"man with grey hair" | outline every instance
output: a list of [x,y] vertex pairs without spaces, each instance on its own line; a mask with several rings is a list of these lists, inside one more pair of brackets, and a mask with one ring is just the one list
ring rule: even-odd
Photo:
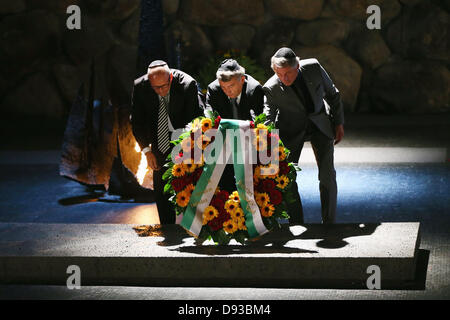
[[[206,100],[206,110],[217,111],[221,117],[225,119],[253,120],[255,117],[263,112],[264,93],[261,84],[251,76],[245,73],[245,69],[234,59],[226,59],[220,64],[216,73],[217,79],[208,85]],[[234,178],[234,168],[228,163],[222,176],[219,187],[231,192],[236,189]]]
[[164,171],[163,167],[173,147],[170,143],[171,132],[178,128],[184,128],[188,122],[201,115],[203,111],[199,104],[197,82],[190,76],[182,71],[169,68],[166,62],[158,59],[150,63],[147,74],[135,80],[132,98],[132,125],[133,133],[141,149],[146,156],[148,165],[153,171],[153,179],[156,202],[161,225],[175,223],[175,212],[173,206],[168,199],[168,195],[163,193],[165,184],[162,178]]
[[226,59],[220,64],[216,74],[217,79],[208,85],[206,100],[206,108],[209,110],[217,111],[222,118],[232,119],[249,120],[263,112],[264,93],[261,84],[251,76],[245,73],[245,69],[239,65],[237,61],[233,59]]
[[[344,113],[340,94],[327,73],[316,59],[310,59],[300,60],[292,49],[284,47],[278,50],[271,59],[271,67],[275,73],[263,86],[265,94],[264,111],[270,120],[275,121],[280,131],[280,137],[285,145],[291,152],[289,161],[298,162],[305,141],[310,141],[315,155],[319,173],[322,221],[325,225],[335,223],[336,217],[337,191],[336,176],[334,165],[334,145],[340,142],[344,135]],[[292,190],[296,200],[289,208],[290,223],[303,223],[303,211],[296,181],[292,185]]]

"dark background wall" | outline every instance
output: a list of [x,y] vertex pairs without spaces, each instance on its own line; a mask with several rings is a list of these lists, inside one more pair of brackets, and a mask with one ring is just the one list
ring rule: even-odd
[[[303,58],[316,57],[330,74],[341,92],[347,112],[373,112],[413,114],[446,113],[450,112],[449,31],[449,0],[236,0],[162,0],[165,44],[169,60],[174,67],[179,66],[195,77],[206,60],[217,53],[235,49],[256,60],[266,71],[268,77],[272,74],[269,65],[270,56],[281,46],[290,46]],[[81,82],[88,72],[91,61],[95,58],[106,61],[123,90],[130,92],[133,78],[138,74],[136,68],[141,0],[0,0],[0,111],[13,117],[41,117],[64,122]],[[72,4],[80,5],[82,14],[82,30],[67,30],[66,23],[68,16],[65,9]],[[381,7],[381,30],[369,30],[366,26],[366,9],[372,3]]]

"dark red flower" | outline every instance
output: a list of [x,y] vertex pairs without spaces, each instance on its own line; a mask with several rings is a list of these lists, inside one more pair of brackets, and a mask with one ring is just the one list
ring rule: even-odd
[[256,191],[261,193],[264,192],[264,186],[263,182],[264,182],[262,179],[261,182],[260,180],[255,188],[255,192]]
[[216,209],[220,211],[220,210],[224,208],[225,203],[226,202],[221,199],[217,197],[214,197],[212,201],[211,200],[211,205],[215,207]]
[[186,185],[193,184],[194,184],[194,176],[192,175],[187,175],[183,178],[186,184]]
[[215,120],[213,128],[217,129],[221,120],[221,118],[219,115]]
[[264,192],[269,192],[275,189],[276,185],[274,181],[270,179],[266,179],[262,181],[262,188]]
[[214,232],[215,231],[220,230],[223,226],[223,222],[218,218],[215,218],[208,222],[208,224]]
[[182,179],[173,179],[171,183],[173,188],[177,193],[182,191],[186,185],[184,180]]
[[222,224],[230,219],[231,219],[231,215],[224,209],[223,210],[219,210],[219,214],[218,218],[222,223]]
[[269,192],[270,202],[275,205],[279,205],[282,201],[282,195],[280,191],[277,190],[273,190]]
[[217,195],[217,197],[225,202],[227,201],[229,197],[229,193],[225,190],[221,190]]
[[203,172],[203,168],[197,168],[192,175],[193,179],[193,183],[198,183],[196,182],[200,179],[200,175],[201,176]]
[[281,163],[280,161],[279,168],[280,166],[280,171],[281,175],[285,175],[289,173],[290,169],[290,168],[287,162],[286,161],[282,161]]
[[253,121],[250,121],[250,128],[255,128],[255,125]]

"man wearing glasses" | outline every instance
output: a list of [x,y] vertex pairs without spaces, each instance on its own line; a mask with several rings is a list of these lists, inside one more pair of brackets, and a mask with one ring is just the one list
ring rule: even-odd
[[177,69],[170,69],[165,61],[157,60],[150,63],[147,74],[135,80],[132,98],[132,123],[133,133],[141,149],[145,153],[149,167],[153,170],[153,180],[156,203],[161,224],[175,224],[175,214],[173,206],[164,193],[164,184],[162,177],[164,171],[163,166],[172,149],[170,142],[171,133],[178,128],[182,128],[195,118],[203,114],[203,110],[199,103],[197,83],[191,76]]
[[[271,66],[275,74],[263,85],[265,96],[264,111],[270,120],[276,121],[282,141],[291,152],[289,161],[298,162],[305,141],[310,141],[315,155],[319,173],[319,183],[323,225],[335,223],[337,196],[336,174],[334,167],[334,145],[340,142],[344,135],[344,113],[340,94],[327,73],[316,59],[308,59],[300,60],[292,49],[284,47],[279,49],[271,59]],[[299,224],[303,223],[303,211],[297,185],[294,181],[291,187],[296,200],[289,208],[288,212],[291,217],[290,222]]]

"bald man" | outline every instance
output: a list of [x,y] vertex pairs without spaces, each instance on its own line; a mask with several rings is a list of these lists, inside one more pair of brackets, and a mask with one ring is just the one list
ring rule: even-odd
[[164,171],[163,167],[172,149],[170,142],[171,132],[179,128],[183,128],[195,118],[203,114],[203,110],[200,106],[196,81],[189,75],[177,69],[170,69],[165,61],[156,60],[149,65],[147,74],[135,80],[132,101],[132,123],[133,133],[138,143],[146,156],[149,167],[154,170],[153,177],[155,195],[158,212],[161,224],[175,224],[175,212],[173,206],[164,193],[164,182],[162,178]]

